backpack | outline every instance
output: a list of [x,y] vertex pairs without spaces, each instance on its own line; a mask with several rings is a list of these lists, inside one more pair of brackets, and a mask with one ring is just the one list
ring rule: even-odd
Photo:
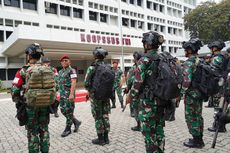
[[92,80],[92,89],[95,94],[95,99],[98,100],[106,100],[110,98],[113,92],[113,85],[115,77],[115,73],[112,71],[110,66],[105,64],[96,64],[95,67],[95,71],[94,76]]
[[[181,84],[183,80],[181,67],[176,63],[176,59],[169,53],[167,52],[163,52],[158,55],[153,57],[149,57],[152,62],[152,65],[154,62],[156,72],[154,72],[150,75],[147,76],[144,86],[148,88],[147,94],[149,91],[149,96],[147,96],[151,99],[154,95],[155,96],[162,100],[169,102],[180,95],[180,92]],[[159,104],[162,105],[167,105],[167,103],[165,104]]]
[[26,74],[26,90],[25,94],[27,106],[36,107],[40,108],[41,107],[45,107],[49,106],[54,103],[56,96],[55,82],[54,77],[54,73],[50,67],[44,66],[40,64],[35,64],[27,69]]
[[194,69],[192,82],[191,86],[194,88],[199,90],[205,99],[206,97],[212,96],[218,93],[220,89],[220,87],[219,82],[222,77],[222,74],[221,74],[219,69],[211,65],[203,60],[199,60],[198,57],[195,64],[195,69]]

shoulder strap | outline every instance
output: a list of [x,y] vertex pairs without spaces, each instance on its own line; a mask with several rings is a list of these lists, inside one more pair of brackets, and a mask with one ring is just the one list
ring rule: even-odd
[[193,67],[193,72],[195,72],[199,63],[200,63],[200,61],[199,57],[196,57],[194,66]]

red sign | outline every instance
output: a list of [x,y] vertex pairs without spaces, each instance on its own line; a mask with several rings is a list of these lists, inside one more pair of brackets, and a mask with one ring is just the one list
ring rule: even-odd
[[[80,35],[81,41],[81,42],[96,43],[108,44],[108,45],[110,44],[115,45],[119,45],[120,43],[119,39],[118,37],[108,36],[95,35],[87,34],[82,34]],[[131,42],[130,38],[122,38],[122,41],[123,45],[131,46]]]

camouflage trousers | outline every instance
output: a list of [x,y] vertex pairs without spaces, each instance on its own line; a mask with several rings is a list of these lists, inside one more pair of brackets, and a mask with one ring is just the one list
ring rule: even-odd
[[134,117],[137,122],[139,121],[139,104],[140,106],[139,100],[133,99],[132,104],[131,102],[130,107],[131,113],[135,114],[134,115]]
[[155,100],[143,99],[140,100],[141,106],[139,114],[139,117],[142,124],[142,133],[145,137],[145,141],[146,151],[148,153],[162,153],[164,152],[165,138],[164,131],[163,127],[165,126],[164,115],[163,116],[164,109],[158,107]]
[[190,134],[194,137],[194,136],[201,137],[203,136],[203,129],[204,123],[202,115],[202,106],[203,102],[202,99],[195,99],[188,95],[185,95],[184,104],[185,102],[185,118],[189,131]]
[[40,149],[41,152],[49,152],[49,145],[50,147],[49,139],[50,139],[49,135],[48,126],[50,119],[49,112],[49,108],[35,108],[37,109],[32,108],[28,108],[26,109],[27,115],[27,124],[26,124],[28,143],[28,147],[29,153],[38,153]]
[[110,107],[109,98],[107,101],[95,100],[95,99],[91,97],[91,111],[93,116],[95,120],[95,124],[96,132],[99,134],[106,132],[109,132],[110,130],[109,113],[110,115]]
[[117,93],[118,97],[119,100],[121,104],[123,104],[123,100],[122,91],[122,87],[121,89],[118,85],[118,87],[116,87],[115,86],[114,91],[112,96],[115,102],[116,102],[116,96],[115,91]]
[[66,118],[66,124],[67,126],[71,126],[73,123],[73,119],[75,118],[74,115],[74,110],[75,106],[74,102],[69,101],[67,98],[62,98],[61,96],[60,101],[60,108],[61,112]]

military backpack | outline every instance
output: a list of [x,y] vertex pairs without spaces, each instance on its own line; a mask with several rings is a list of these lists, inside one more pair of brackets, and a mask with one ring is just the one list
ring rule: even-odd
[[115,73],[112,71],[110,66],[106,64],[96,64],[95,67],[95,72],[92,81],[92,89],[95,95],[95,99],[98,100],[105,100],[109,99],[112,95],[113,91],[113,85],[115,77]]
[[147,76],[144,83],[146,90],[142,91],[147,95],[148,98],[157,97],[163,101],[167,102],[158,105],[169,105],[166,103],[180,95],[181,84],[183,80],[181,67],[178,65],[176,60],[171,54],[167,52],[163,52],[158,55],[154,56],[150,55],[150,56],[147,55],[149,58],[151,62],[150,69],[154,70],[152,74]]
[[26,91],[25,93],[27,106],[36,107],[46,107],[54,103],[56,96],[55,82],[54,77],[54,73],[50,67],[44,66],[40,64],[34,64],[34,65],[28,68],[26,72]]

